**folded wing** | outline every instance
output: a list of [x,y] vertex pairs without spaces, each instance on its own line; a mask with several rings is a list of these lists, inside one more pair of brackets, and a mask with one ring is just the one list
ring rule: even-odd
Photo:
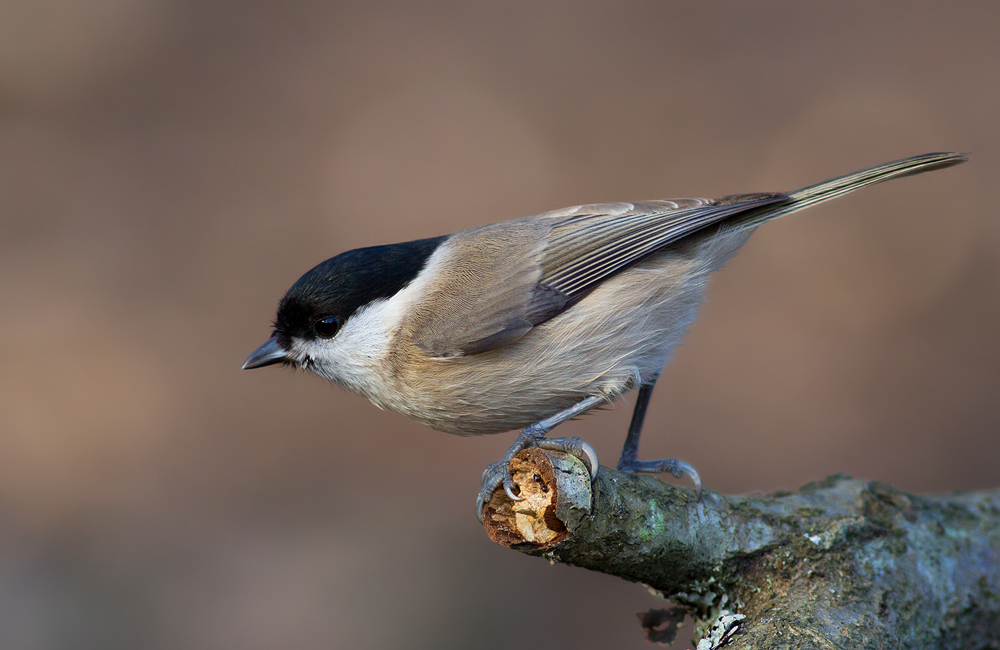
[[789,200],[784,194],[753,194],[714,199],[689,199],[588,205],[551,212],[528,219],[496,224],[455,234],[448,242],[449,251],[435,275],[443,281],[425,303],[435,305],[435,309],[416,309],[411,323],[414,342],[432,357],[456,357],[483,353],[510,345],[538,325],[558,315],[604,281],[681,238],[724,221],[737,214]]

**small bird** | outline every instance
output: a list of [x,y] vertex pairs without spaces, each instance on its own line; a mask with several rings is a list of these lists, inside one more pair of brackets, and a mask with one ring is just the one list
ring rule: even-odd
[[760,224],[873,184],[964,163],[969,156],[959,153],[931,153],[876,166],[790,192],[731,195],[716,199],[682,199],[582,205],[416,241],[350,250],[320,263],[296,281],[279,302],[272,336],[245,360],[244,370],[280,363],[312,371],[386,409],[404,414],[437,430],[460,435],[490,434],[522,429],[503,460],[486,469],[476,509],[481,520],[484,504],[501,484],[512,499],[520,500],[507,465],[520,450],[533,446],[564,451],[581,458],[596,479],[598,459],[590,445],[577,438],[545,438],[553,427],[594,407],[614,401],[635,388],[639,391],[618,470],[691,476],[700,496],[702,480],[692,466],[679,460],[638,461],[639,436],[652,389],[672,351],[694,319],[710,275],[732,257]]

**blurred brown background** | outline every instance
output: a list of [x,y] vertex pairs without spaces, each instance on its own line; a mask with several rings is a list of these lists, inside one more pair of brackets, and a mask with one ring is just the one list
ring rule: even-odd
[[[888,481],[913,492],[1000,486],[1000,225],[995,200],[1000,158],[1000,12],[996,3],[760,3],[582,2],[258,3],[211,0],[5,0],[0,8],[0,647],[7,649],[501,648],[516,635],[522,647],[645,648],[633,613],[661,605],[641,587],[493,547],[475,520],[473,505],[482,468],[502,455],[513,435],[466,440],[431,431],[298,372],[239,370],[244,357],[266,338],[277,299],[303,271],[346,248],[425,237],[583,202],[787,190],[879,162],[935,150],[972,151],[972,164],[876,187],[764,228],[716,279],[700,319],[657,388],[644,438],[643,458],[678,456],[697,466],[709,488],[733,493],[793,487],[835,472]],[[627,425],[631,403],[566,426],[562,433],[583,435],[613,466]]]

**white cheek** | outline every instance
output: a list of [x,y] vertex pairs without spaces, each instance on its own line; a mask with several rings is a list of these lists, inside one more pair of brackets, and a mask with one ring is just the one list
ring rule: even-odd
[[391,334],[397,328],[397,324],[386,319],[387,301],[379,300],[353,314],[333,338],[296,342],[295,350],[302,365],[315,372],[350,389],[368,396],[383,383],[381,370],[383,366]]

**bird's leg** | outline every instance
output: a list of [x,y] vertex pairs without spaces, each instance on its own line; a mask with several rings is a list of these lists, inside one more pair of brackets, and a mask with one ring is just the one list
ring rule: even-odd
[[592,479],[596,478],[598,467],[597,454],[589,444],[577,437],[548,439],[544,436],[556,426],[583,413],[606,400],[604,396],[591,396],[566,409],[523,429],[506,453],[503,461],[489,465],[483,474],[482,485],[477,501],[477,515],[481,520],[483,506],[492,496],[493,492],[502,484],[509,498],[516,501],[523,499],[515,493],[516,487],[509,469],[510,461],[523,449],[535,447],[567,453],[581,459],[587,467]]
[[651,461],[637,461],[639,439],[648,404],[655,384],[655,381],[640,386],[631,421],[617,469],[621,471],[636,473],[670,473],[676,478],[682,478],[686,473],[694,481],[700,501],[702,491],[701,480],[696,470],[688,463],[675,459],[670,459]]

